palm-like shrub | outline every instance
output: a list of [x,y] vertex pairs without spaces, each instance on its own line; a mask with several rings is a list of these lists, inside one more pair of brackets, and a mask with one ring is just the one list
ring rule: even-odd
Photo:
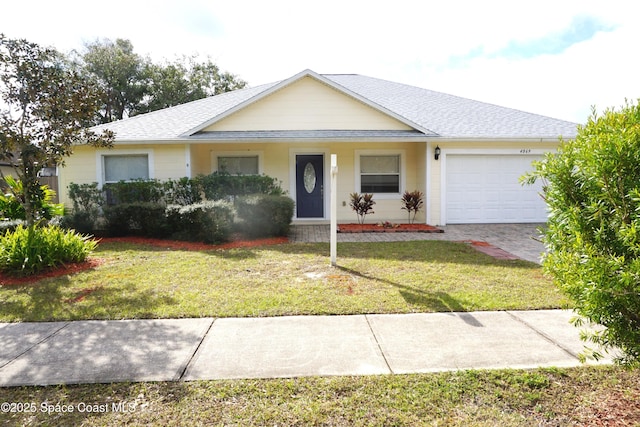
[[367,193],[362,194],[356,193],[350,193],[350,207],[356,212],[358,219],[358,224],[364,224],[365,218],[367,214],[372,214],[375,212],[371,209],[376,202],[373,199],[373,194]]
[[412,192],[406,191],[404,193],[401,200],[403,210],[407,210],[408,214],[408,219],[410,224],[414,223],[417,214],[420,210],[424,204],[423,199],[423,193],[417,190]]
[[80,262],[85,261],[88,256],[97,246],[97,242],[87,236],[83,236],[71,230],[66,230],[54,225],[42,227],[35,226],[27,227],[20,225],[13,231],[8,231],[0,237],[0,271],[17,275],[30,275],[47,268],[56,267],[63,264]]

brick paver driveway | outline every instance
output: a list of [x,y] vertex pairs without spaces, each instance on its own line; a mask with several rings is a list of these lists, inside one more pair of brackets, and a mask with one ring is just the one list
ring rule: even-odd
[[[369,242],[392,241],[431,240],[445,240],[458,241],[469,240],[484,241],[492,244],[523,259],[539,263],[541,256],[545,249],[543,244],[539,240],[539,228],[545,224],[462,224],[440,227],[446,232],[442,233],[338,233],[338,242]],[[294,225],[290,234],[290,239],[295,242],[329,242],[329,225]]]

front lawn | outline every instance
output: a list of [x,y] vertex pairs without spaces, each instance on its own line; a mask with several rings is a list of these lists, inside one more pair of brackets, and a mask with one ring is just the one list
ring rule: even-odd
[[341,243],[338,247],[338,268],[329,267],[329,244],[293,244],[221,250],[190,251],[119,242],[108,242],[100,245],[94,256],[104,262],[93,269],[67,276],[43,279],[32,284],[0,286],[0,322],[94,319],[268,316],[315,314],[343,314],[565,308],[569,303],[542,273],[540,266],[526,261],[500,261],[478,252],[466,244],[442,241],[418,241],[385,243]]

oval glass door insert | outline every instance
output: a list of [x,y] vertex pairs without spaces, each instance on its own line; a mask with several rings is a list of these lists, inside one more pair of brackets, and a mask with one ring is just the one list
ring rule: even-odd
[[303,180],[305,189],[308,193],[312,193],[316,186],[316,173],[315,168],[312,163],[308,162],[305,166],[303,174]]

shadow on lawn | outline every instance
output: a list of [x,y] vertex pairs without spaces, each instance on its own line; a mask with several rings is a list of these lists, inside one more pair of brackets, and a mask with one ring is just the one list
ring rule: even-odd
[[[442,291],[430,292],[410,286],[404,285],[400,283],[377,277],[370,276],[353,269],[341,266],[337,266],[338,269],[353,276],[368,280],[382,282],[390,285],[398,289],[400,294],[407,303],[420,311],[427,312],[431,311],[436,312],[463,312],[467,311],[464,305],[447,293]],[[477,322],[474,318],[470,324]]]
[[[540,269],[540,265],[524,260],[499,260],[478,251],[466,243],[446,241],[419,241],[401,242],[339,242],[337,248],[338,261],[341,257],[348,258],[402,261],[411,261],[476,265],[503,265],[515,268]],[[329,243],[295,243],[262,248],[264,249],[275,250],[288,254],[310,254],[329,257]]]
[[92,318],[103,319],[114,319],[121,318],[122,314],[114,316],[110,311],[111,306],[115,308],[118,313],[123,313],[130,318],[146,318],[157,317],[157,307],[178,303],[172,296],[158,294],[150,290],[139,291],[135,293],[125,292],[118,286],[99,286],[67,292],[66,288],[72,284],[68,277],[58,277],[53,280],[32,284],[10,286],[15,292],[17,298],[7,301],[0,301],[0,310],[5,317],[19,319],[23,321],[46,321],[64,319],[72,320],[86,318],[86,313],[92,313]]

